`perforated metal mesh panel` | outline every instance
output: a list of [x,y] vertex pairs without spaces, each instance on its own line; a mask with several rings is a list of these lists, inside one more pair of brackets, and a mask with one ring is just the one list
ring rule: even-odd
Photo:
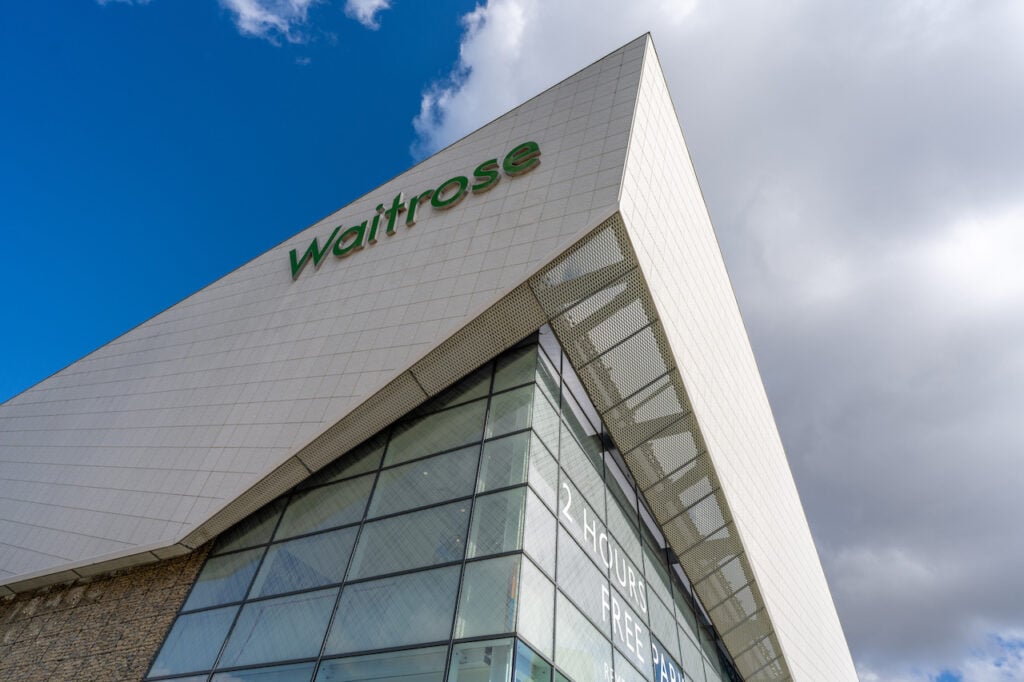
[[785,680],[790,678],[760,592],[732,520],[732,516],[673,355],[620,216],[616,214],[530,280],[529,285],[623,456],[681,565],[731,654],[743,658],[739,669],[746,679]]
[[396,420],[424,401],[427,396],[410,373],[406,372],[396,378],[301,450],[296,456],[312,472],[319,470],[368,438],[385,426]]
[[410,371],[428,395],[435,395],[463,376],[468,369],[479,365],[518,342],[526,335],[542,326],[547,321],[543,311],[528,284],[523,284],[512,291],[414,365]]

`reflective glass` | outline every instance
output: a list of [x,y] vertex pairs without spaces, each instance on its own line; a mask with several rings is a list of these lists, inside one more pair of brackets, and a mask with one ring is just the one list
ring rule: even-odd
[[430,454],[452,449],[480,441],[483,429],[483,420],[487,405],[487,400],[479,400],[407,421],[395,428],[385,456],[385,465],[389,466],[409,461]]
[[355,579],[454,561],[462,559],[465,545],[465,539],[471,501],[467,499],[442,506],[366,523],[360,535],[350,571],[350,579]]
[[558,453],[560,421],[556,408],[545,398],[543,400],[543,392],[537,392],[534,402],[532,425],[538,436],[552,453]]
[[654,679],[658,682],[684,682],[682,669],[676,661],[665,649],[657,639],[652,641],[652,660],[654,671]]
[[610,603],[605,612],[612,624],[612,641],[617,650],[627,657],[637,669],[647,671],[651,669],[651,639],[649,627],[618,592],[613,589],[610,594]]
[[309,682],[313,674],[315,663],[305,663],[285,665],[219,673],[213,676],[212,682]]
[[672,610],[668,609],[657,597],[650,600],[650,627],[654,635],[664,646],[668,654],[673,658],[679,658],[677,634],[677,626]]
[[491,438],[515,431],[529,428],[531,421],[532,406],[535,386],[531,384],[510,391],[492,396],[490,409],[487,421],[487,438]]
[[230,667],[304,658],[316,656],[319,652],[338,590],[331,589],[248,603],[243,607],[220,661],[219,667]]
[[483,457],[481,462],[478,491],[483,492],[526,482],[527,463],[532,433],[528,431],[487,442],[484,447]]
[[537,361],[538,347],[534,344],[509,351],[499,358],[496,365],[493,392],[499,392],[509,388],[532,382],[534,378]]
[[167,637],[150,671],[151,676],[191,672],[212,668],[221,646],[238,610],[237,606],[179,616]]
[[450,637],[460,570],[459,566],[448,567],[348,585],[344,589],[327,643],[327,653],[336,654],[446,640]]
[[555,663],[574,679],[581,681],[589,681],[605,679],[612,666],[612,646],[563,595],[558,594],[556,611],[557,615]]
[[682,664],[684,673],[697,682],[705,682],[705,677],[703,671],[702,655],[697,644],[681,629],[679,631],[679,640],[681,647],[681,656],[680,663]]
[[533,492],[529,491],[527,495],[523,547],[524,551],[534,559],[541,568],[551,576],[555,576],[555,543],[557,535],[557,524],[554,517]]
[[217,540],[212,551],[214,555],[267,543],[270,539],[284,506],[284,499],[278,499],[239,522],[229,530],[222,534]]
[[381,471],[373,495],[368,516],[374,517],[432,504],[473,494],[479,448],[475,445],[468,448],[416,461]]
[[709,682],[718,682],[724,678],[719,658],[717,646],[711,640],[707,631],[701,627],[701,647],[703,651],[703,660],[705,675]]
[[455,634],[456,638],[501,634],[514,631],[518,598],[519,567],[520,555],[512,555],[493,559],[467,563],[464,572]]
[[317,682],[442,682],[447,654],[447,646],[383,653],[329,660],[322,662],[317,677]]
[[641,551],[641,544],[639,532],[639,519],[636,509],[636,502],[631,493],[627,493],[620,488],[618,481],[617,467],[611,466],[606,467],[608,484],[607,523],[609,529],[629,556],[638,558]]
[[679,589],[673,590],[673,597],[675,609],[675,618],[679,627],[692,641],[698,641],[696,616],[694,612],[690,596]]
[[645,575],[648,587],[652,591],[666,603],[671,603],[671,591],[668,572],[664,562],[663,550],[656,550],[645,543],[643,552],[645,568]]
[[[646,675],[639,672],[619,650],[615,650],[614,654],[615,672],[615,682],[644,682],[652,679],[650,671],[648,671],[649,666],[645,667]],[[670,682],[667,677],[665,682]],[[683,682],[681,679],[676,682]],[[660,680],[655,682],[661,682]]]
[[386,442],[386,437],[380,433],[325,467],[301,485],[301,489],[336,481],[374,471],[380,466]]
[[243,600],[263,552],[262,548],[240,552],[211,558],[204,565],[182,610],[185,611]]
[[595,462],[591,454],[587,453],[571,434],[567,428],[563,427],[561,435],[560,463],[562,467],[601,519],[605,519],[605,485],[602,472],[604,460]]
[[317,587],[342,581],[357,531],[356,526],[344,529],[318,534],[272,545],[268,551],[252,589],[252,596],[259,597]]
[[555,405],[559,404],[560,388],[560,381],[557,371],[548,359],[544,353],[540,353],[536,376],[536,382],[543,394]]
[[579,546],[572,540],[563,534],[559,541],[557,582],[559,587],[602,632],[606,636],[611,635],[609,620],[611,604],[608,580],[598,569]]
[[558,479],[559,471],[557,462],[535,433],[531,436],[531,446],[528,475],[528,480],[531,486],[545,503],[554,510],[557,503]]
[[626,599],[630,606],[646,619],[648,612],[648,595],[642,570],[630,559],[625,551],[611,538],[608,544],[608,557],[611,561],[610,577],[613,585]]
[[302,492],[292,498],[275,535],[276,540],[358,522],[362,518],[375,476],[371,474]]
[[456,644],[453,649],[447,682],[503,682],[511,677],[513,658],[513,639],[504,639]]
[[560,525],[580,544],[595,563],[605,571],[610,568],[601,552],[606,546],[600,541],[603,537],[607,543],[607,533],[604,525],[577,489],[567,478],[563,477],[561,482],[558,506],[558,518]]
[[477,370],[417,408],[410,414],[417,416],[442,410],[447,407],[465,403],[486,396],[490,390],[492,363],[488,362]]
[[554,612],[555,589],[552,582],[527,558],[522,561],[519,616],[517,630],[519,635],[523,637],[540,652],[549,658],[553,658]]
[[468,556],[471,558],[521,549],[522,532],[526,486],[501,492],[477,497],[474,506],[472,527],[470,535]]
[[552,666],[521,641],[516,642],[515,672],[514,682],[551,682]]

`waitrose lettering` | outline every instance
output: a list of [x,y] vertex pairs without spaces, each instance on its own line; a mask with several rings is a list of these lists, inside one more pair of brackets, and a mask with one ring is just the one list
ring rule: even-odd
[[496,157],[480,163],[472,172],[472,180],[466,176],[456,176],[443,182],[436,189],[428,189],[406,199],[404,192],[397,193],[388,208],[381,202],[371,218],[343,230],[343,225],[336,226],[322,246],[316,237],[302,255],[295,248],[290,251],[290,263],[293,281],[297,278],[310,261],[316,270],[329,251],[337,258],[344,258],[365,247],[376,243],[379,232],[383,229],[385,235],[393,237],[402,214],[407,228],[413,227],[427,206],[436,210],[447,210],[459,204],[467,195],[484,193],[497,185],[503,173],[510,177],[517,177],[533,170],[540,164],[541,151],[537,142],[529,141],[518,145],[506,154],[500,165]]

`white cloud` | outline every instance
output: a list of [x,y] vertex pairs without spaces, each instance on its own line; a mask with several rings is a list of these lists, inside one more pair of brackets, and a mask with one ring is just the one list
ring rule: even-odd
[[350,17],[358,21],[366,27],[375,30],[379,28],[379,23],[376,16],[379,12],[390,8],[390,0],[346,0],[345,9],[345,14]]
[[304,42],[305,36],[300,29],[306,24],[310,7],[320,0],[220,0],[222,5],[234,14],[235,23],[240,33],[269,40],[275,42],[282,38],[293,43]]
[[412,149],[415,156],[424,156],[441,148],[620,45],[658,26],[664,25],[667,32],[681,29],[685,18],[694,10],[695,2],[671,2],[664,0],[625,3],[609,1],[571,0],[555,3],[532,0],[491,0],[463,17],[465,32],[460,48],[459,60],[446,80],[434,84],[423,93],[420,112],[413,122],[418,138]]

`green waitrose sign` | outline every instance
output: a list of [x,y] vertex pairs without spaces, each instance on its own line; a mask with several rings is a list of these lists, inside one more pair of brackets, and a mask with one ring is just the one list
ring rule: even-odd
[[377,242],[378,231],[383,227],[385,235],[393,236],[400,217],[404,212],[406,226],[412,228],[427,205],[436,210],[447,210],[457,205],[469,194],[480,194],[493,188],[501,179],[501,171],[511,177],[517,177],[531,171],[539,165],[541,152],[537,142],[530,141],[519,144],[506,155],[499,166],[497,158],[487,160],[479,164],[473,172],[472,179],[460,175],[447,180],[434,189],[428,189],[406,200],[403,192],[395,196],[389,209],[380,203],[373,218],[343,230],[341,224],[335,228],[322,246],[316,237],[301,256],[296,249],[290,251],[290,264],[293,281],[297,278],[310,261],[316,270],[328,252],[340,259]]

